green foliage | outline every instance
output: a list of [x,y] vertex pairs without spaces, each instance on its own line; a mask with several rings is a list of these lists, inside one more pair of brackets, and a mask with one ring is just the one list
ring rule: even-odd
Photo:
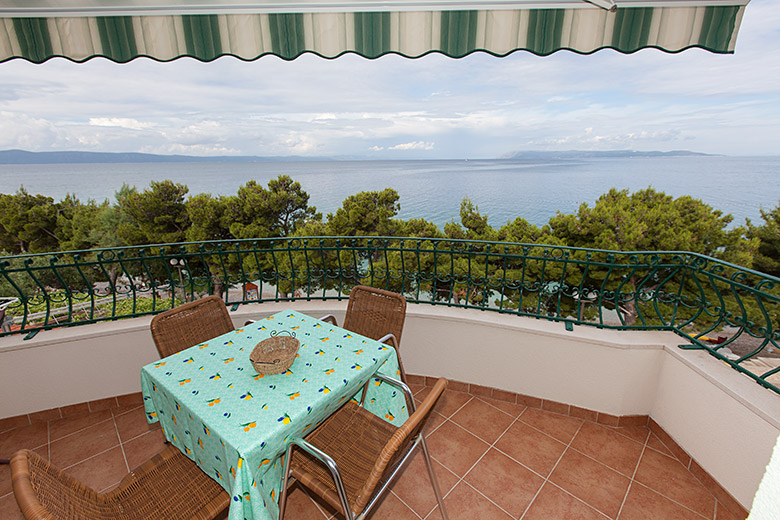
[[58,226],[63,232],[59,246],[62,251],[85,250],[95,248],[114,247],[120,244],[116,232],[116,227],[112,217],[116,211],[107,200],[100,204],[92,200],[82,204],[68,196],[63,203],[63,210],[58,216]]
[[613,189],[598,198],[593,209],[583,203],[576,214],[558,214],[549,221],[552,232],[569,246],[626,251],[688,251],[718,257],[728,250],[745,246],[740,244],[741,230],[736,233],[727,233],[726,228],[732,221],[731,215],[726,215],[697,199],[687,196],[675,198],[649,188],[630,194],[628,190]]
[[230,201],[229,197],[215,197],[210,194],[202,193],[190,197],[185,204],[187,212],[191,225],[186,231],[186,237],[188,241],[199,241],[222,240],[234,238],[230,232],[226,215]]
[[281,175],[277,178],[270,180],[268,184],[268,194],[267,203],[271,222],[270,227],[272,235],[284,237],[288,236],[305,223],[314,220],[321,220],[321,214],[317,213],[316,208],[308,206],[309,196],[302,188],[299,182],[295,182],[288,175]]
[[0,296],[5,297],[16,297],[22,299],[26,295],[30,296],[35,294],[40,289],[33,279],[26,274],[25,267],[25,259],[21,257],[14,257],[7,251],[4,250],[0,252],[0,258],[4,258],[0,263]]
[[58,216],[65,206],[72,204],[74,200],[70,197],[61,203],[54,203],[53,198],[40,195],[31,195],[22,186],[15,195],[0,194],[0,248],[18,254],[54,251],[58,249],[61,236],[61,231],[58,226]]
[[[257,242],[251,255],[222,250],[220,244],[190,245],[180,253],[187,263],[183,271],[197,291],[222,293],[229,285],[250,279],[273,284],[282,296],[298,291],[347,290],[356,283],[373,283],[399,291],[428,294],[437,299],[475,305],[498,305],[524,312],[587,315],[598,302],[587,296],[587,290],[614,293],[597,304],[618,310],[627,323],[644,317],[646,303],[620,299],[635,291],[671,291],[676,283],[689,292],[699,291],[701,302],[717,296],[714,287],[676,278],[673,270],[648,266],[632,270],[628,264],[612,270],[589,268],[593,261],[609,264],[629,262],[629,256],[571,250],[566,246],[631,251],[681,250],[699,253],[749,267],[756,257],[756,268],[778,274],[780,206],[771,212],[762,212],[764,225],[726,230],[732,218],[691,197],[673,198],[650,188],[633,193],[614,189],[600,197],[592,208],[584,203],[574,215],[558,215],[540,228],[519,217],[495,230],[468,197],[461,202],[459,222],[448,222],[442,230],[425,219],[398,220],[399,194],[390,188],[351,195],[325,220],[308,204],[309,195],[287,175],[281,175],[264,187],[250,179],[234,196],[188,195],[188,187],[168,181],[154,182],[142,192],[126,185],[116,193],[116,203],[80,202],[70,195],[56,204],[50,198],[29,194],[23,189],[13,195],[0,195],[0,245],[13,254],[41,250],[83,250],[77,265],[48,269],[48,259],[33,259],[37,282],[16,262],[11,264],[7,273],[26,295],[67,286],[87,290],[102,274],[90,249],[136,244],[217,241],[239,238],[338,236],[404,236],[420,240],[392,240],[345,250],[343,240]],[[158,262],[144,264],[136,258],[125,260],[124,266],[109,264],[108,278],[115,281],[123,268],[140,273],[137,283],[163,285],[178,281],[177,270]],[[6,277],[0,279],[0,289],[11,295],[18,293]],[[688,314],[695,315],[701,304],[693,303]],[[497,241],[504,245],[474,243]],[[647,260],[640,255],[633,263]]]
[[480,214],[477,206],[468,198],[464,198],[461,202],[460,209],[460,225],[453,222],[446,223],[444,229],[446,237],[457,239],[482,240],[490,241],[495,240],[495,230],[488,225],[488,216]]
[[117,195],[118,204],[122,213],[118,229],[118,235],[127,245],[134,245],[183,242],[186,237],[186,230],[191,224],[185,203],[185,199],[188,189],[185,185],[173,183],[170,179],[164,181],[152,181],[149,188],[142,192],[124,187]]
[[748,220],[748,236],[753,239],[758,240],[759,244],[754,259],[755,269],[771,275],[780,277],[780,202],[778,206],[769,211],[761,210],[761,214],[764,224],[760,226],[755,226]]
[[401,222],[400,236],[408,237],[435,238],[444,238],[444,235],[435,224],[422,218],[415,218]]
[[316,213],[316,208],[308,206],[309,195],[302,189],[300,184],[286,175],[282,175],[269,181],[267,190],[253,180],[240,187],[236,196],[227,199],[224,214],[229,232],[236,238],[286,237],[292,234],[297,228],[314,219],[318,220],[322,217]]
[[328,234],[334,236],[391,236],[396,235],[398,230],[402,228],[401,223],[393,218],[400,210],[399,197],[398,193],[392,188],[387,188],[381,191],[360,192],[345,199],[341,207],[334,213],[327,215],[327,224]]

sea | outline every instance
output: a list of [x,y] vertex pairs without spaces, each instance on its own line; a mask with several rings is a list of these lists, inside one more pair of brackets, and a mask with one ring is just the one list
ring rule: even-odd
[[461,201],[468,197],[495,228],[521,217],[536,225],[543,225],[557,213],[575,213],[583,202],[591,206],[611,188],[627,189],[631,192],[649,187],[675,197],[689,195],[735,218],[730,226],[743,225],[746,219],[761,224],[760,209],[770,210],[780,205],[780,156],[761,157],[709,156],[663,156],[659,157],[508,160],[313,161],[289,162],[50,164],[0,164],[0,193],[13,193],[23,186],[29,193],[46,195],[57,201],[71,193],[80,200],[115,201],[115,194],[124,183],[143,190],[153,181],[169,179],[187,186],[190,194],[235,195],[240,186],[253,179],[262,185],[281,174],[287,174],[300,183],[310,197],[310,203],[325,215],[338,209],[345,198],[358,192],[394,188],[400,195],[399,219],[424,218],[441,227],[450,220],[458,221]]

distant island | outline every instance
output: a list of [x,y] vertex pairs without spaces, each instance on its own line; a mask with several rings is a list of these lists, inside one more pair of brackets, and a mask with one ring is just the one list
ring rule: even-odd
[[81,164],[114,163],[220,163],[282,162],[303,161],[326,161],[335,159],[326,157],[282,156],[199,156],[177,155],[164,155],[140,153],[122,153],[78,151],[32,152],[21,150],[6,150],[0,152],[0,164]]
[[[328,161],[351,160],[375,160],[367,157],[343,156],[202,156],[152,154],[128,152],[125,153],[74,151],[33,152],[17,149],[0,151],[0,164],[87,164],[110,163],[231,163]],[[665,152],[657,151],[616,150],[606,151],[568,150],[566,151],[514,151],[495,159],[502,160],[571,160],[593,158],[607,158],[705,156],[713,155],[683,150]]]
[[684,150],[678,150],[666,152],[656,151],[619,150],[603,151],[570,150],[565,151],[517,151],[508,153],[501,157],[503,159],[538,159],[546,160],[553,159],[573,159],[596,158],[620,158],[643,157],[666,157],[695,156],[714,156],[714,154],[709,154]]

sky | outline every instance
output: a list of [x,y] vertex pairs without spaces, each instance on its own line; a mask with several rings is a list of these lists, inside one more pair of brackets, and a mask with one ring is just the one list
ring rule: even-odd
[[521,51],[500,59],[480,52],[458,60],[435,54],[412,60],[392,55],[372,60],[350,54],[331,61],[308,54],[288,63],[271,55],[249,63],[227,56],[206,64],[187,58],[163,64],[144,58],[120,65],[98,57],[80,65],[58,58],[39,65],[17,60],[0,64],[0,150],[130,152],[197,155],[321,156],[378,159],[427,159],[498,158],[520,150],[682,150],[733,155],[780,155],[780,1],[752,0],[747,7],[733,55],[717,55],[694,48],[675,55],[649,48],[628,56],[607,49],[585,57],[565,50],[543,58]]

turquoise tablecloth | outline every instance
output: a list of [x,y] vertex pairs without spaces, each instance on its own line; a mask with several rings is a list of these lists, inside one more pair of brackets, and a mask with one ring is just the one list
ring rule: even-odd
[[[278,517],[278,499],[282,477],[282,456],[289,438],[303,437],[348,399],[358,394],[362,386],[376,372],[400,379],[395,351],[390,347],[294,311],[285,311],[143,367],[141,373],[142,390],[147,417],[150,422],[160,421],[166,438],[196,462],[204,471],[221,484],[232,497],[229,519],[273,519]],[[248,356],[259,341],[283,330],[294,332],[301,343],[297,358],[290,369],[283,374],[262,376],[254,370]],[[402,391],[373,378],[365,407],[393,424],[400,425],[409,417]]]

